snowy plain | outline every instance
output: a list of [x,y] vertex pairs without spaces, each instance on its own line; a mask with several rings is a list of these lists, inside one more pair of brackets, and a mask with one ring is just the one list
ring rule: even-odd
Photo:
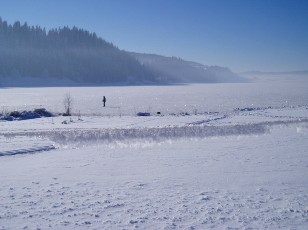
[[[75,115],[70,118],[61,116],[19,121],[0,121],[0,229],[215,229],[308,229],[308,79],[295,80],[278,81],[238,84],[206,84],[163,86],[152,86],[21,88],[0,88],[0,99],[1,111],[31,109],[38,106],[53,112],[63,112],[63,99],[68,91],[74,99],[73,109]],[[151,117],[137,117],[136,112],[151,112]],[[101,100],[104,94],[107,98],[107,107],[103,108]]]

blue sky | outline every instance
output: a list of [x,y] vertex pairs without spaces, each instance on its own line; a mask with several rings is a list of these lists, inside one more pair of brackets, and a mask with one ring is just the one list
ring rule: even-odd
[[302,0],[0,0],[0,16],[11,24],[19,19],[22,23],[26,21],[30,25],[39,25],[48,29],[55,27],[76,26],[95,32],[101,37],[117,46],[121,49],[145,53],[154,53],[169,56],[174,56],[189,60],[196,61],[204,64],[225,66],[236,72],[251,70],[270,71],[287,71],[308,69],[308,0]]

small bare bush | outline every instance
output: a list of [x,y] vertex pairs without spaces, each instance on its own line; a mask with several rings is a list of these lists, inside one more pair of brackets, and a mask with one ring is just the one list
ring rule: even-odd
[[71,95],[69,94],[71,93],[67,93],[64,98],[63,102],[65,110],[65,113],[62,115],[67,116],[71,116],[73,101],[73,99]]

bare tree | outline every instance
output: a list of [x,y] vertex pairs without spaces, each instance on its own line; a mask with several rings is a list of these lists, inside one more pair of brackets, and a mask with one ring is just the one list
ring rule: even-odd
[[63,115],[67,116],[71,116],[71,115],[73,100],[72,95],[71,97],[70,93],[67,93],[64,98],[63,103],[64,103],[65,113]]

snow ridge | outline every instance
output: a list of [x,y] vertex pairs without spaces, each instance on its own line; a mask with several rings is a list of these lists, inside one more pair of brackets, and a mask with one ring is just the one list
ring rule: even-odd
[[[253,125],[215,126],[193,126],[171,127],[147,128],[114,129],[90,130],[62,131],[60,132],[48,133],[49,138],[57,143],[62,144],[73,143],[96,142],[108,143],[118,141],[127,142],[125,141],[140,139],[145,139],[160,142],[164,141],[167,139],[190,138],[200,138],[216,136],[242,135],[257,134],[265,134],[268,130],[267,126],[262,124],[255,124]],[[39,134],[42,136],[43,134]]]
[[[158,127],[128,128],[117,128],[95,129],[54,130],[21,132],[5,134],[8,139],[17,136],[25,136],[39,138],[46,138],[59,145],[82,145],[88,143],[98,143],[105,144],[119,142],[128,143],[126,142],[145,140],[159,142],[163,142],[167,140],[186,138],[202,138],[218,136],[221,136],[259,135],[269,133],[272,126],[279,125],[287,126],[292,124],[307,123],[308,119],[298,119],[300,120],[286,121],[279,121],[263,122],[251,124],[219,125],[214,126],[212,125],[208,126],[203,123],[199,123],[180,126]],[[0,152],[0,155],[16,155],[16,154],[33,152],[51,150],[56,148],[53,146],[45,146],[37,148],[32,148],[24,150],[16,150],[12,153],[6,152]]]

